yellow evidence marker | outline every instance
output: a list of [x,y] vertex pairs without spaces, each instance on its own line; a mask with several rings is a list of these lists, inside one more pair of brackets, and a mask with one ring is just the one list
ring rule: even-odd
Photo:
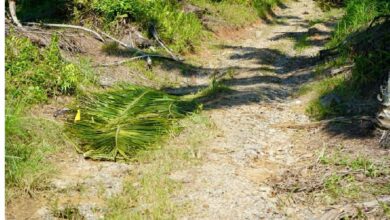
[[80,121],[81,117],[81,112],[79,108],[77,111],[77,113],[75,117],[74,122]]

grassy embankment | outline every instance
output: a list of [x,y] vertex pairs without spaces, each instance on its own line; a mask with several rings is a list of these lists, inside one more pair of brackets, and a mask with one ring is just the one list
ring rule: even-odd
[[[390,2],[382,0],[349,0],[345,2],[345,14],[337,25],[327,46],[329,48],[337,48],[333,50],[338,54],[328,62],[318,67],[318,75],[324,79],[306,86],[301,89],[302,94],[309,91],[314,91],[315,97],[308,106],[307,110],[308,114],[317,119],[321,119],[333,116],[352,114],[373,114],[375,107],[369,107],[374,104],[369,102],[363,103],[363,100],[374,100],[379,91],[379,86],[385,79],[389,70],[390,52],[386,42],[389,42],[390,35],[388,22],[379,24],[373,28],[368,28],[371,22],[377,16],[390,14]],[[351,74],[346,77],[342,74],[331,77],[324,76],[327,68],[332,68],[353,64]],[[329,95],[335,97],[334,102],[325,105],[320,99]],[[368,106],[366,109],[360,107]]]

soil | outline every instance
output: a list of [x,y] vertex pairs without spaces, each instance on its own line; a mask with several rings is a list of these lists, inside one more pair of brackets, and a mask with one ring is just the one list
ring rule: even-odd
[[[162,87],[173,93],[184,93],[206,87],[213,76],[217,78],[230,87],[232,91],[221,94],[207,102],[204,107],[204,114],[208,115],[219,131],[220,135],[202,146],[200,156],[202,164],[171,174],[171,178],[182,183],[183,187],[172,199],[179,204],[192,204],[191,210],[178,217],[182,219],[314,219],[326,211],[326,207],[316,201],[312,203],[302,194],[289,200],[282,188],[293,180],[298,182],[314,171],[308,167],[316,163],[318,152],[324,148],[340,145],[353,148],[358,152],[375,149],[376,153],[382,155],[388,152],[379,149],[377,142],[377,134],[355,136],[333,130],[325,126],[320,126],[301,129],[291,129],[277,125],[286,124],[303,124],[311,121],[304,112],[309,97],[295,97],[295,93],[300,86],[313,80],[318,51],[323,47],[329,37],[332,23],[317,24],[315,30],[309,26],[309,21],[322,16],[323,13],[312,0],[298,0],[283,4],[276,10],[271,22],[257,22],[244,30],[245,34],[234,33],[230,35],[226,30],[219,32],[222,44],[215,45],[214,49],[199,54],[208,55],[197,59],[200,65],[184,65],[184,72],[169,62],[160,64],[155,70],[156,77],[166,77],[167,81],[176,81],[172,86],[140,78],[125,66],[106,68],[98,68],[101,78],[108,86],[118,81],[126,81]],[[105,209],[103,204],[106,199],[121,192],[126,173],[133,172],[131,164],[108,162],[96,162],[84,159],[70,148],[64,152],[58,166],[62,170],[52,181],[52,191],[56,196],[61,195],[61,201],[57,201],[59,210],[64,209],[64,204],[74,204],[85,219],[101,219]],[[7,211],[8,219],[55,219],[50,210],[50,196],[40,197],[34,201],[30,199],[11,204]],[[82,47],[83,55],[98,63],[107,63],[122,60],[123,57],[104,54],[99,48],[103,45],[95,40],[83,37]],[[294,45],[303,36],[308,34],[308,46],[300,50],[294,49]],[[361,133],[368,133],[365,127],[353,126]],[[304,170],[307,175],[301,175]]]

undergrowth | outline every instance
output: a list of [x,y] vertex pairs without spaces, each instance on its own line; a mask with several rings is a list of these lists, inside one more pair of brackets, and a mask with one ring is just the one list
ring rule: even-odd
[[[390,54],[390,49],[387,42],[390,40],[390,21],[378,22],[371,27],[368,26],[373,20],[377,16],[390,14],[390,2],[383,0],[350,0],[345,2],[345,14],[337,25],[327,46],[330,51],[335,51],[336,55],[334,60],[323,65],[319,69],[320,75],[327,69],[353,64],[350,74],[331,77],[326,77],[320,82],[310,85],[317,95],[309,105],[307,112],[315,118],[320,119],[332,116],[356,114],[375,114],[376,108],[372,103],[379,91],[379,86],[383,81],[389,70]],[[326,105],[320,100],[329,96],[337,97],[337,102],[330,105]]]
[[387,195],[390,191],[389,184],[383,179],[389,174],[390,170],[388,164],[388,158],[384,157],[374,160],[368,156],[360,154],[352,155],[341,148],[334,151],[320,155],[319,162],[324,165],[329,167],[330,170],[334,170],[332,174],[323,179],[323,183],[325,194],[324,194],[326,201],[333,203],[339,200],[351,199],[360,200],[368,199],[374,196],[380,196]]
[[5,151],[6,171],[7,201],[13,197],[18,195],[18,192],[26,192],[30,194],[45,187],[45,181],[52,172],[53,168],[48,161],[47,158],[50,154],[57,151],[67,143],[62,134],[62,126],[57,122],[50,119],[34,116],[31,110],[35,105],[44,104],[48,102],[50,98],[61,95],[65,95],[74,94],[78,91],[81,84],[86,85],[93,83],[93,79],[86,67],[76,66],[65,61],[61,58],[59,49],[57,45],[57,37],[53,36],[51,43],[47,48],[39,48],[31,43],[28,39],[10,34],[6,39],[6,54],[5,65],[6,69],[5,73],[6,83],[6,116],[5,120],[6,134],[6,144]]
[[193,12],[187,12],[183,9],[186,4],[192,4],[204,10],[206,14],[210,14],[212,19],[220,20],[224,23],[231,27],[241,27],[253,22],[259,17],[263,18],[277,5],[282,2],[279,0],[223,0],[219,1],[211,0],[191,0],[190,3],[172,0],[157,0],[153,1],[131,0],[109,1],[110,0],[96,1],[97,0],[90,1],[74,0],[77,6],[74,9],[74,21],[81,21],[88,17],[92,17],[100,22],[107,30],[118,29],[118,24],[134,22],[143,29],[146,34],[152,25],[155,25],[162,39],[175,51],[180,53],[193,52],[200,45],[201,39],[207,39],[207,33],[204,21],[204,15],[200,15]]

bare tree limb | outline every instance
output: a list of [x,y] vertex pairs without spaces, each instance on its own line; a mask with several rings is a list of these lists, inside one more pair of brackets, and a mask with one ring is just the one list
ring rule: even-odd
[[[152,57],[164,59],[176,61],[172,59],[174,58],[155,54],[143,54],[145,55],[138,56],[123,60],[111,63],[107,63],[103,64],[94,65],[94,67],[103,67],[118,66],[123,64],[129,62],[140,59],[147,59]],[[150,62],[149,60],[148,64]]]
[[90,33],[94,35],[99,41],[104,42],[105,42],[104,38],[98,33],[96,31],[80,26],[75,25],[59,24],[40,23],[31,22],[27,22],[24,24],[28,25],[43,26],[50,27],[67,28],[77,29],[85,31]]
[[11,15],[12,20],[15,25],[17,25],[17,27],[21,28],[23,27],[19,21],[16,14],[16,0],[8,0],[9,10],[9,11]]
[[158,43],[169,53],[174,60],[179,61],[184,60],[180,58],[173,54],[173,52],[167,47],[165,45],[161,40],[158,35],[157,31],[154,25],[152,25],[152,31],[151,31],[153,36]]
[[133,50],[138,53],[142,55],[146,55],[145,52],[144,52],[141,50],[131,46],[132,45],[129,45],[113,37],[102,31],[99,30],[97,31],[106,37],[114,41],[115,42],[116,42],[120,45],[128,49]]

